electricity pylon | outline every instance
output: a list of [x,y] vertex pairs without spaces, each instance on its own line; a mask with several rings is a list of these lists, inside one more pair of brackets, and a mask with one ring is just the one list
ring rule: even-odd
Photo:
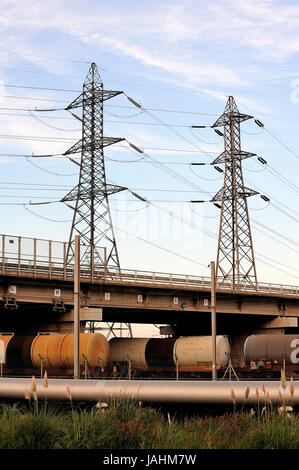
[[[82,139],[63,154],[67,156],[81,152],[79,184],[74,188],[61,200],[65,203],[75,200],[75,208],[69,205],[74,211],[66,258],[67,264],[72,264],[74,257],[73,241],[75,233],[80,235],[80,241],[85,246],[81,250],[82,255],[80,261],[81,266],[89,267],[91,275],[97,269],[105,268],[109,272],[109,268],[116,268],[120,274],[120,264],[109,204],[108,196],[122,191],[128,188],[111,184],[107,184],[104,157],[104,148],[124,140],[124,138],[104,137],[103,130],[103,105],[105,101],[122,93],[122,91],[113,91],[104,89],[96,64],[92,63],[83,85],[83,92],[65,109],[71,111],[73,109],[82,107],[82,119],[71,113],[82,122]],[[108,324],[107,328],[97,327],[97,322],[87,322],[87,328],[92,332],[99,330],[107,329],[114,334],[114,324]],[[130,336],[132,336],[131,324],[125,323]],[[121,327],[121,331],[126,328]]]
[[242,167],[242,160],[254,156],[255,154],[241,150],[240,123],[253,117],[240,113],[233,97],[229,96],[224,112],[218,119],[212,127],[224,127],[224,151],[211,164],[225,164],[224,177],[224,185],[212,199],[213,202],[221,201],[221,209],[219,233],[216,269],[218,285],[226,284],[229,280],[234,288],[244,282],[256,288],[257,280],[256,269],[250,224],[247,202],[248,197],[259,193],[244,186]]
[[[95,267],[111,266],[120,269],[120,264],[109,205],[108,196],[127,189],[118,185],[107,184],[104,159],[104,147],[126,140],[122,138],[104,137],[103,132],[103,102],[122,93],[121,91],[104,90],[103,85],[96,64],[92,63],[83,85],[83,92],[65,109],[70,110],[81,107],[83,108],[82,119],[75,115],[82,123],[82,139],[63,154],[67,156],[76,153],[81,153],[79,184],[74,188],[61,200],[66,203],[75,200],[75,207],[70,206],[74,211],[67,253],[67,265],[73,261],[74,253],[72,244],[75,232],[80,235],[81,243],[86,246],[81,257],[80,263],[90,267],[91,272]],[[99,248],[104,246],[105,250]]]

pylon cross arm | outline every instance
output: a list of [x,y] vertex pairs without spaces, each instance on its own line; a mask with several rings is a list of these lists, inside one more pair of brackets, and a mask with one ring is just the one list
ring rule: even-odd
[[101,189],[97,189],[92,192],[90,189],[80,189],[79,185],[78,185],[74,188],[65,196],[61,199],[61,202],[65,202],[77,200],[77,198],[80,198],[80,200],[85,200],[83,199],[89,200],[92,194],[101,195],[104,197],[126,190],[128,188],[115,185],[111,185],[107,184],[105,188]]
[[66,107],[66,110],[74,109],[83,106],[83,103],[88,105],[88,102],[93,100],[98,97],[103,101],[105,101],[123,93],[122,91],[115,91],[98,89],[94,90],[90,89],[87,88],[84,92],[79,95],[75,100]]
[[108,137],[104,137],[101,139],[96,139],[89,142],[83,142],[82,139],[75,144],[63,154],[66,155],[78,153],[87,150],[98,150],[102,148],[102,147],[106,147],[125,140],[125,138]]
[[244,186],[243,187],[239,192],[238,190],[237,194],[238,196],[243,197],[248,197],[259,194],[260,193],[252,189],[248,188]]
[[215,195],[212,199],[211,202],[222,201],[224,188],[222,187]]
[[123,93],[123,91],[119,91],[105,90],[96,90],[94,93],[95,96],[101,96],[103,100],[104,101],[105,101]]
[[240,123],[253,118],[253,116],[239,113],[237,112],[226,112],[221,115],[211,127],[213,128],[216,127],[222,127],[228,125],[233,121]]
[[[231,152],[226,150],[225,150],[210,164],[213,165],[225,163],[229,161],[231,157]],[[234,152],[234,156],[237,158],[241,160],[255,156],[256,156],[256,154],[251,152],[247,152],[242,150],[238,150]]]

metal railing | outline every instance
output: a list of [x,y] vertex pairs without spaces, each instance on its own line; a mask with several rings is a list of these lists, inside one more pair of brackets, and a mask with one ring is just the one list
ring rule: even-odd
[[[68,242],[64,242],[17,236],[1,235],[2,241],[0,248],[0,274],[23,277],[68,280],[72,280],[74,275],[74,263],[67,263],[67,252]],[[209,277],[189,275],[126,269],[119,270],[114,267],[104,266],[95,266],[91,269],[89,263],[83,262],[80,267],[80,277],[82,281],[131,284],[135,283],[155,286],[189,288],[209,290],[211,286],[211,281]],[[245,283],[233,284],[232,280],[217,279],[217,290],[229,290],[274,295],[279,294],[299,296],[299,286],[260,282],[256,285]],[[81,245],[81,254],[86,251],[87,246]],[[97,250],[103,250],[103,259],[105,259],[104,248],[97,247]]]

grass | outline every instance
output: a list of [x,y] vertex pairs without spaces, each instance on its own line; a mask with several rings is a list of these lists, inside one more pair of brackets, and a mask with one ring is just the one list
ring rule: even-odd
[[142,407],[128,400],[112,401],[107,409],[99,409],[95,407],[80,408],[71,401],[65,404],[28,402],[15,404],[0,403],[0,449],[299,449],[299,415],[280,412],[270,405],[262,408],[259,413],[244,409],[219,416],[205,416],[179,419],[172,415],[165,416],[160,411],[147,407]]

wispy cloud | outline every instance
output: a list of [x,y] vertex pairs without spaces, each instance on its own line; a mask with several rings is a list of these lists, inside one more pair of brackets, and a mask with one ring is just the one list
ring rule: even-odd
[[[57,1],[53,0],[37,6],[33,0],[20,3],[16,0],[2,1],[2,14],[0,20],[3,29],[11,39],[10,44],[15,46],[20,55],[32,52],[38,53],[42,51],[44,44],[36,44],[34,32],[45,30],[66,34],[84,44],[88,44],[131,59],[147,67],[154,67],[162,72],[177,76],[189,83],[207,83],[233,86],[244,85],[260,77],[249,66],[250,57],[255,60],[281,61],[286,59],[299,51],[299,5],[286,5],[280,1],[270,0],[241,2],[234,0],[213,0],[209,3],[192,0],[179,4],[175,2],[162,5],[155,1],[140,5],[135,2],[125,8],[121,2],[107,6],[92,1],[88,2],[93,9],[93,14],[79,2],[64,2],[57,7]],[[231,59],[236,53],[240,54],[241,49],[246,50],[247,67],[243,64],[238,67]],[[49,66],[44,59],[34,59],[45,67]],[[47,43],[47,53],[51,49],[51,45]],[[17,27],[20,31],[19,36],[16,32]]]

